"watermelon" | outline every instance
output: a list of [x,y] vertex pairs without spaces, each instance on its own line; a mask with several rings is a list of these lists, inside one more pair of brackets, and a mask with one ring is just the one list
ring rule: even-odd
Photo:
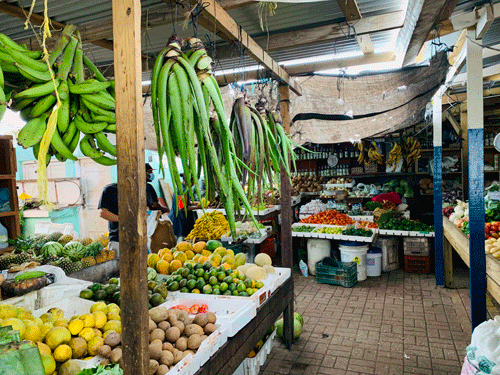
[[104,250],[104,246],[99,242],[94,242],[90,244],[86,246],[85,245],[85,249],[84,256],[94,256],[98,254],[103,250]]
[[218,248],[223,246],[222,243],[216,240],[209,240],[206,244],[207,250],[212,252],[216,250]]
[[41,249],[41,253],[45,259],[46,258],[52,256],[61,256],[62,254],[63,249],[63,245],[58,242],[54,241],[49,241],[44,244]]
[[148,281],[156,280],[157,274],[156,270],[150,267],[149,266],[147,270],[148,272]]
[[62,251],[63,255],[64,256],[71,259],[71,260],[76,261],[80,260],[84,255],[85,254],[85,250],[84,245],[77,241],[71,241],[65,245]]
[[[294,339],[298,339],[299,338],[303,328],[303,325],[299,319],[296,318],[298,317],[294,314],[295,316],[293,321],[294,327]],[[283,338],[283,330],[284,328],[283,319],[278,319],[280,320],[276,321],[275,326],[277,330],[277,336],[281,338]]]

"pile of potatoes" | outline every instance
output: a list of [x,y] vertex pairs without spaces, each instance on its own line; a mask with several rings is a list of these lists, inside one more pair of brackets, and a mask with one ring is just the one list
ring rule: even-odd
[[[187,355],[195,353],[202,343],[209,335],[215,331],[216,315],[210,312],[204,313],[200,313],[191,318],[185,310],[168,309],[162,305],[149,310],[149,331],[150,337],[149,352],[150,356],[149,375],[164,375]],[[122,350],[120,346],[121,338],[120,334],[115,332],[107,335],[105,339],[104,344],[99,350],[99,354],[107,359],[102,364],[113,363],[118,363],[122,364]]]

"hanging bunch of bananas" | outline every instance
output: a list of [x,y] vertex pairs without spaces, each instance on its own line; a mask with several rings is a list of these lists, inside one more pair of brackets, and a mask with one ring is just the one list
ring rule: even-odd
[[[25,148],[33,148],[34,157],[38,158],[40,144],[48,125],[48,120],[57,103],[56,89],[61,102],[57,117],[57,128],[54,132],[46,159],[47,165],[52,155],[61,161],[77,159],[73,154],[79,144],[83,154],[104,165],[116,165],[116,147],[108,139],[106,133],[116,133],[115,114],[114,83],[106,79],[89,59],[83,55],[80,35],[75,26],[69,24],[64,29],[55,47],[48,56],[48,62],[55,75],[54,80],[45,59],[40,51],[31,51],[18,44],[3,34],[0,34],[0,68],[5,74],[5,80],[8,84],[7,100],[11,101],[10,108],[15,111],[20,111],[20,116],[27,122],[18,135],[18,143]],[[91,78],[85,80],[85,67],[90,72]],[[0,92],[0,105],[4,101]]]
[[363,140],[361,140],[357,143],[357,147],[360,152],[357,161],[359,164],[363,164],[366,160],[365,155],[365,151],[364,144]]
[[371,146],[369,150],[368,151],[368,162],[365,161],[365,164],[371,164],[375,163],[379,164],[383,164],[383,156],[381,152],[381,150],[376,143],[377,142],[371,142]]
[[402,157],[402,149],[400,145],[394,142],[393,147],[389,153],[389,158],[386,163],[388,167],[393,167],[392,172],[396,172],[397,165],[400,161]]
[[[156,59],[151,78],[151,102],[160,159],[166,155],[171,176],[176,191],[180,194],[189,194],[193,200],[193,187],[200,197],[199,177],[203,171],[207,184],[206,196],[209,201],[215,200],[215,189],[219,188],[219,196],[224,205],[232,234],[235,235],[235,212],[241,212],[241,205],[258,225],[251,212],[251,207],[237,174],[238,162],[234,144],[219,88],[211,70],[212,60],[207,54],[202,42],[196,38],[191,38],[185,41],[187,52],[180,51],[183,41],[175,35],[170,38],[167,46]],[[176,154],[181,158],[186,184],[186,193],[183,189],[176,164]],[[216,116],[210,117],[210,106],[214,108]],[[197,156],[195,151],[197,146]]]
[[405,144],[406,161],[408,165],[414,164],[421,156],[421,146],[419,141],[413,137],[412,138],[411,136],[406,139]]

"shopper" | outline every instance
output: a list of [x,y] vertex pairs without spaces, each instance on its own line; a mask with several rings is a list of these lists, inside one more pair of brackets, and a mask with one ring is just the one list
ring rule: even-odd
[[[195,205],[191,205],[189,194],[185,194],[186,198],[186,202],[183,201],[183,197],[175,193],[173,196],[172,209],[169,214],[169,218],[172,222],[174,232],[177,238],[180,239],[187,236],[194,227],[195,219],[194,210],[201,208],[200,204]],[[186,191],[186,186],[183,173],[181,173],[180,176],[183,180],[182,187],[183,191]]]

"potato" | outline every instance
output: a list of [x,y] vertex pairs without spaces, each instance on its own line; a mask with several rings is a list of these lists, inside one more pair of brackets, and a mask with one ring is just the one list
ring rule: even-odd
[[159,359],[162,353],[162,342],[159,340],[157,339],[155,340],[149,344],[149,350],[150,358],[154,359],[155,360]]
[[187,351],[183,351],[185,352],[182,352],[182,358],[184,358],[190,354],[190,353],[187,352]]
[[104,366],[105,366],[111,363],[109,359],[106,359],[102,360],[99,364],[99,365]]
[[171,366],[172,365],[174,361],[174,357],[172,353],[170,351],[166,350],[163,350],[159,362],[164,365],[169,366]]
[[116,348],[112,350],[109,357],[110,361],[115,364],[119,362],[121,360],[122,356],[122,349],[120,348]]
[[169,321],[167,322],[171,325],[169,326],[174,326],[177,321],[178,321],[177,317],[171,316],[167,319]]
[[175,349],[173,354],[174,358],[174,365],[181,361],[183,358],[183,352],[179,351],[180,350]]
[[112,348],[116,347],[117,346],[121,343],[121,334],[116,332],[111,332],[107,334],[105,339],[104,340],[104,344],[107,345],[108,345]]
[[162,350],[167,350],[171,352],[172,354],[174,351],[174,346],[169,342],[164,342],[162,346]]
[[170,328],[170,323],[167,321],[162,321],[164,322],[160,322],[157,327],[165,331],[169,328]]
[[168,373],[169,371],[169,367],[165,365],[160,365],[156,373],[156,375],[164,375]]
[[179,320],[183,322],[187,321],[189,318],[189,314],[184,310],[179,310],[179,314],[177,320]]
[[207,339],[208,336],[206,335],[201,335],[200,337],[201,341],[205,341],[203,340]]
[[216,328],[213,323],[208,323],[203,329],[203,330],[206,335],[210,335],[212,333],[216,330]]
[[179,338],[181,333],[179,329],[179,328],[174,326],[174,327],[169,328],[166,332],[166,339],[168,342],[175,343]]
[[202,341],[201,338],[201,336],[197,334],[194,334],[190,336],[188,340],[188,348],[193,350],[198,349]]
[[150,335],[150,342],[152,342],[157,339],[161,341],[161,342],[165,341],[165,331],[159,328],[157,328],[151,332]]
[[[174,320],[178,320],[178,317],[180,313],[180,310],[174,309],[169,309],[168,312],[168,319],[169,321],[172,317]],[[167,320],[166,318],[165,320]]]
[[198,314],[194,317],[193,322],[194,324],[198,324],[199,326],[204,327],[208,322],[208,318],[207,314],[203,313],[199,313],[201,314]]
[[202,327],[200,325],[196,324],[190,324],[186,326],[184,330],[184,334],[188,337],[189,337],[194,334],[196,334],[203,335],[204,331]]
[[185,326],[183,322],[181,321],[177,321],[171,326],[178,328],[181,334],[184,332]]
[[187,348],[187,338],[185,337],[181,337],[176,341],[175,346],[176,348],[181,351],[185,351]]
[[189,319],[185,319],[184,322],[185,325],[192,324],[193,322],[193,318],[189,317],[187,318]]
[[211,312],[207,312],[206,314],[208,319],[208,323],[210,323],[215,324],[217,319],[215,313]]
[[148,374],[151,375],[155,375],[159,367],[159,363],[156,360],[150,359],[149,364]]
[[156,330],[157,326],[155,322],[150,318],[149,321],[149,332],[152,332],[155,328]]
[[111,348],[109,345],[102,345],[98,350],[98,354],[103,357],[106,358],[108,358],[110,355],[112,349]]
[[150,318],[157,324],[162,321],[166,320],[168,316],[168,311],[166,307],[162,306],[158,306],[153,308],[149,311]]

